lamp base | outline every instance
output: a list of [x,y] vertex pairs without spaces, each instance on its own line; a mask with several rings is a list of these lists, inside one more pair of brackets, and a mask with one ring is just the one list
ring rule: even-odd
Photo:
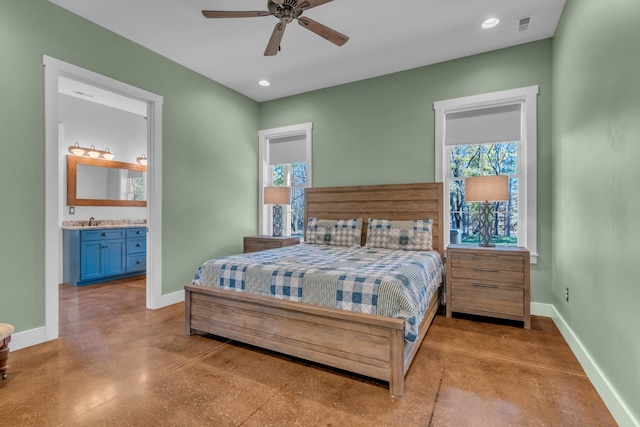
[[283,237],[283,230],[282,205],[273,205],[273,230],[272,237]]
[[478,235],[479,237],[479,246],[484,247],[494,247],[496,246],[492,238],[492,217],[491,210],[488,202],[486,201],[480,204],[480,211]]

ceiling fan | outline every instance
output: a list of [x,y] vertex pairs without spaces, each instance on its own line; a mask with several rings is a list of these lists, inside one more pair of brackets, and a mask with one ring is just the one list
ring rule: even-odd
[[303,12],[310,9],[332,1],[333,0],[268,0],[267,5],[268,11],[225,11],[203,10],[202,13],[206,18],[234,18],[253,17],[274,16],[280,20],[276,25],[264,53],[265,56],[272,56],[278,53],[286,25],[297,19],[299,24],[304,27],[338,46],[342,46],[348,41],[348,37],[307,17],[302,17]]

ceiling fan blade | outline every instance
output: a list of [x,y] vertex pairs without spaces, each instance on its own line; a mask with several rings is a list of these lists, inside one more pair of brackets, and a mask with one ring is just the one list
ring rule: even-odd
[[303,0],[299,1],[296,7],[297,10],[307,10],[321,5],[329,2],[334,0]]
[[298,17],[298,23],[302,26],[306,28],[329,41],[339,46],[344,45],[350,38],[338,32],[315,21],[306,17]]
[[278,22],[275,27],[267,46],[264,53],[264,56],[273,56],[277,54],[279,50],[281,42],[286,26],[286,22]]
[[270,16],[272,12],[266,11],[222,11],[206,10],[202,10],[202,14],[207,18],[234,18],[253,17]]

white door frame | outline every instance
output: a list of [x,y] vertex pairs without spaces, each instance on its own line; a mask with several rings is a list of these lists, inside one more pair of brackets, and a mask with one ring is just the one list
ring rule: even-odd
[[147,119],[148,187],[147,220],[149,229],[147,251],[146,308],[154,309],[176,302],[173,297],[164,302],[162,294],[161,263],[162,220],[161,216],[162,200],[162,111],[163,97],[76,66],[44,55],[43,60],[44,69],[45,109],[45,237],[44,241],[45,257],[45,326],[44,341],[56,339],[59,335],[59,285],[62,250],[62,239],[61,220],[65,204],[61,197],[61,193],[59,149],[58,78],[62,76],[147,103]]

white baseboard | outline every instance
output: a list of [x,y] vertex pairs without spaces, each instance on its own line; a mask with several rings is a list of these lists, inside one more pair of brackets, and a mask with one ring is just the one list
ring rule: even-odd
[[[12,334],[12,339],[9,345],[11,351],[15,351],[46,342],[46,329],[44,326]],[[158,308],[164,307],[184,301],[184,289],[173,293],[161,296]]]
[[[640,427],[640,423],[631,412],[629,408],[621,398],[580,341],[553,305],[540,303],[531,303],[531,314],[551,318],[581,365],[585,372],[614,418],[621,427],[631,426]],[[15,351],[45,342],[45,327],[40,327],[34,329],[13,334],[10,345],[11,351]],[[184,301],[184,289],[167,295],[162,295],[159,302],[160,308]]]
[[176,292],[164,295],[161,296],[158,302],[158,308],[160,308],[179,303],[184,301],[184,295],[185,297],[184,289]]
[[9,347],[11,351],[16,351],[28,347],[42,343],[46,341],[46,331],[45,327],[41,327],[17,333],[13,333],[11,337],[11,341]]
[[535,303],[531,303],[531,314],[534,315],[548,317],[552,318],[556,326],[583,368],[585,372],[614,418],[621,427],[631,426],[640,427],[640,422],[635,417],[601,370],[578,338],[553,305],[549,304]]
[[531,315],[553,318],[553,313],[555,312],[555,308],[553,305],[534,302],[530,304],[530,311]]

